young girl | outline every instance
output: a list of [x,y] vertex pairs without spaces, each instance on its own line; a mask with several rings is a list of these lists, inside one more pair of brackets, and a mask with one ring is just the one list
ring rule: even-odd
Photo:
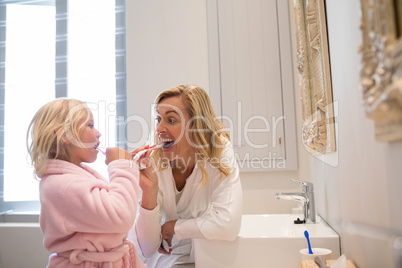
[[27,137],[28,150],[37,176],[40,180],[40,197],[41,207],[40,224],[44,237],[44,245],[52,254],[49,259],[48,267],[147,267],[141,261],[133,244],[126,239],[128,231],[134,223],[139,191],[139,172],[135,165],[130,165],[128,158],[128,152],[120,148],[108,148],[105,162],[108,166],[109,182],[94,170],[82,164],[94,162],[97,158],[100,133],[95,129],[93,116],[86,104],[78,100],[66,99],[57,99],[44,105],[34,116],[29,126]]

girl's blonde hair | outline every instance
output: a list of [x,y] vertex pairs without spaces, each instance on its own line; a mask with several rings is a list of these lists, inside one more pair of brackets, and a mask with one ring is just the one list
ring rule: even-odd
[[[199,129],[201,131],[191,131],[188,134],[190,141],[196,148],[197,163],[202,173],[202,177],[200,182],[204,187],[208,181],[208,175],[205,168],[205,163],[208,162],[214,167],[218,169],[221,175],[230,176],[230,168],[226,165],[222,159],[222,155],[225,145],[230,139],[229,134],[224,131],[225,125],[215,117],[216,115],[208,95],[203,88],[193,85],[181,85],[161,92],[157,97],[155,101],[155,112],[162,101],[168,98],[177,96],[181,97],[187,109],[191,122],[190,128],[195,130]],[[162,150],[156,150],[151,157],[156,168],[159,171],[166,168],[168,160],[163,157]],[[158,137],[155,131],[155,143],[158,143]]]
[[31,158],[31,163],[34,167],[34,172],[39,176],[45,174],[46,170],[46,163],[48,159],[61,159],[71,162],[71,157],[67,150],[67,143],[72,143],[78,146],[82,144],[78,133],[88,120],[91,113],[85,103],[81,101],[73,99],[56,99],[42,106],[34,116],[29,125],[27,133],[27,146],[28,152]]

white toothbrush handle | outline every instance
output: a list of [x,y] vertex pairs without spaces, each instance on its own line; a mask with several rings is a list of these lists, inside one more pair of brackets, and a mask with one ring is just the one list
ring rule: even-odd
[[153,147],[148,148],[140,151],[133,157],[133,161],[137,162],[141,156],[145,153],[150,150],[154,150],[162,147],[164,145],[160,144],[158,145],[157,145]]
[[133,157],[133,161],[137,162],[141,156],[147,152],[148,150],[149,149],[145,149],[139,152]]

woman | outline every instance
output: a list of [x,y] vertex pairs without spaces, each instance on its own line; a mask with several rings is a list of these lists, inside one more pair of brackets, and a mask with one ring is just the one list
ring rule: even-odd
[[[231,241],[236,239],[240,229],[242,208],[242,192],[238,169],[228,135],[224,130],[224,125],[217,119],[208,96],[202,88],[191,85],[181,85],[158,94],[155,102],[156,124],[155,143],[163,145],[152,153],[150,149],[140,160],[144,162],[149,158],[148,167],[142,170],[140,185],[143,191],[142,198],[135,226],[132,230],[130,237],[134,240],[148,267],[171,267],[175,264],[194,262],[192,246],[192,238],[218,239]],[[149,146],[145,146],[132,152],[133,155]]]

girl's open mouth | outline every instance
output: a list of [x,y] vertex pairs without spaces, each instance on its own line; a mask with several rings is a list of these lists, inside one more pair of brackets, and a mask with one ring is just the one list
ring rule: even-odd
[[98,148],[100,144],[99,142],[95,144],[94,149],[98,149]]

